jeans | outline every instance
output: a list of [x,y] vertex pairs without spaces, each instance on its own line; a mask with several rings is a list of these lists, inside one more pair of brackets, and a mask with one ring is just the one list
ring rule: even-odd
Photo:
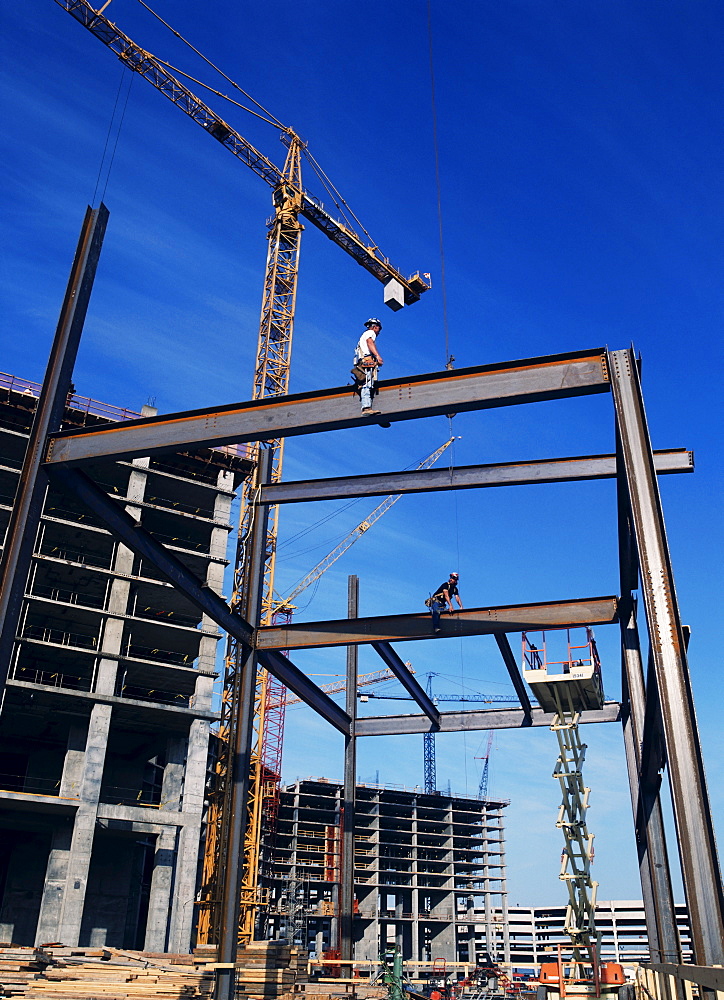
[[361,409],[372,408],[372,396],[377,374],[377,368],[373,367],[365,370],[365,380],[360,389]]
[[440,627],[440,614],[446,610],[446,605],[440,601],[433,600],[431,603],[430,608],[432,620],[433,631],[438,631]]

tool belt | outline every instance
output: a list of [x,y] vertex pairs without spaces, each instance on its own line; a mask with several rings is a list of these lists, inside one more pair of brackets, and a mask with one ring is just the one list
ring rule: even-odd
[[365,382],[366,377],[369,371],[378,367],[376,359],[370,354],[356,360],[351,369],[351,373],[357,382],[361,383]]

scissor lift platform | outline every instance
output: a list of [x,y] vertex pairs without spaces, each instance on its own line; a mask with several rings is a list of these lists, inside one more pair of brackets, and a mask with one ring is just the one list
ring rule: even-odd
[[600,664],[592,634],[587,628],[587,642],[581,645],[572,645],[569,630],[567,634],[568,657],[564,660],[548,661],[546,653],[546,634],[542,632],[541,649],[530,642],[526,633],[523,634],[524,669],[523,676],[541,707],[546,712],[557,713],[562,705],[566,711],[578,712],[603,708],[604,698]]

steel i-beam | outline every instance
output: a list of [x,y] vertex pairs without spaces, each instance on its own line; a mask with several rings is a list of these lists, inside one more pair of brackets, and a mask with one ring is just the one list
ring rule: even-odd
[[692,944],[696,963],[703,965],[724,964],[724,898],[683,635],[636,361],[632,349],[609,353],[614,402],[641,570],[641,582],[651,650],[661,702],[669,774],[685,892],[691,923]]
[[[353,958],[354,856],[355,815],[356,811],[356,738],[358,659],[358,646],[347,647],[346,668],[346,711],[350,719],[349,732],[345,740],[342,830],[342,854],[339,928],[340,926],[340,953],[343,962],[351,962]],[[357,576],[351,574],[348,578],[348,618],[357,619],[359,612],[359,581]],[[352,974],[348,967],[347,975]]]
[[[176,556],[160,543],[115,500],[110,497],[80,469],[55,467],[50,470],[51,480],[81,499],[127,547],[151,564],[198,608],[229,633],[248,651],[255,646],[254,629],[240,615],[230,609],[226,602],[185,567]],[[285,656],[268,651],[263,654],[263,665],[274,676],[324,718],[342,732],[348,732],[349,720],[345,712]]]
[[372,646],[405,689],[435,726],[439,720],[439,710],[399,656],[390,644],[386,642],[373,642]]
[[660,715],[658,694],[655,682],[647,689],[645,684],[634,593],[638,589],[639,570],[630,503],[620,439],[617,433],[617,494],[619,565],[621,601],[620,623],[622,671],[622,721],[644,908],[651,956],[658,961],[681,962],[681,951],[660,798],[660,781],[657,774],[652,779],[642,767],[641,748],[646,738],[645,717],[653,701]]
[[[47,462],[75,464],[100,459],[114,459],[217,446],[239,442],[260,441],[369,425],[371,419],[360,415],[357,394],[348,386],[307,394],[288,395],[239,403],[210,410],[201,410],[160,416],[53,435],[48,448]],[[380,382],[375,402],[388,422],[605,392],[610,391],[604,350],[593,350],[420,375],[405,379]]]
[[[440,712],[438,726],[434,725],[427,716],[423,714],[367,717],[356,720],[356,736],[376,736],[422,734],[433,731],[442,733],[453,732],[551,726],[556,714],[546,712],[538,706],[534,706],[529,717],[522,709],[494,709],[467,711]],[[602,709],[581,712],[580,724],[615,722],[620,720],[621,705],[617,702],[606,702]]]
[[617,620],[617,597],[607,597],[464,610],[440,617],[440,633],[433,633],[429,614],[383,616],[350,620],[346,619],[293,624],[281,626],[262,626],[257,632],[256,642],[259,649],[293,649],[425,639],[455,638],[466,636],[572,627],[586,625],[614,624]]
[[159,542],[115,500],[107,494],[81,470],[59,466],[48,469],[51,480],[80,499],[100,518],[117,538],[143,559],[149,562],[196,606],[226,631],[233,635],[248,648],[252,648],[254,632],[250,624],[230,609],[225,601],[187,569],[185,565]]
[[0,700],[1,704],[14,644],[48,481],[41,466],[47,435],[58,431],[61,426],[75,362],[109,216],[106,206],[102,202],[98,209],[87,208],[55,334],[41,391],[32,424],[17,494],[10,517],[0,569]]
[[[615,478],[617,473],[616,455],[600,455],[457,467],[450,469],[415,470],[328,479],[273,483],[261,490],[258,502],[276,504],[441,491],[598,480]],[[694,472],[694,454],[685,448],[654,451],[655,468],[658,475]]]
[[532,709],[525,684],[521,675],[508,639],[506,633],[496,632],[495,638],[503,659],[511,681],[513,685],[522,707],[528,724],[530,724]]

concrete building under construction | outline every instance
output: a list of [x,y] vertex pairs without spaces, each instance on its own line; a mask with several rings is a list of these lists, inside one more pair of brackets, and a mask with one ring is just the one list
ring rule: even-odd
[[[0,940],[28,944],[61,941],[68,945],[101,945],[179,952],[190,949],[204,804],[217,644],[221,630],[147,564],[117,540],[80,502],[51,488],[46,497],[0,718]],[[187,454],[104,463],[94,471],[104,488],[215,592],[222,592],[234,491],[250,466],[244,445]],[[0,374],[0,538],[5,535],[40,386]],[[72,394],[67,402],[64,426],[85,426],[139,415]]]
[[[493,909],[507,913],[504,811],[507,802],[401,790],[389,787],[357,785],[355,804],[354,891],[354,952],[356,961],[376,961],[381,951],[397,944],[406,960],[426,962],[442,957],[450,964],[476,961],[488,950],[500,961],[508,961],[507,931],[500,935],[493,923]],[[289,938],[319,956],[338,956],[341,838],[343,826],[343,785],[311,777],[282,789],[271,874],[267,881],[270,892],[269,934]],[[482,907],[482,936],[475,930]]]

